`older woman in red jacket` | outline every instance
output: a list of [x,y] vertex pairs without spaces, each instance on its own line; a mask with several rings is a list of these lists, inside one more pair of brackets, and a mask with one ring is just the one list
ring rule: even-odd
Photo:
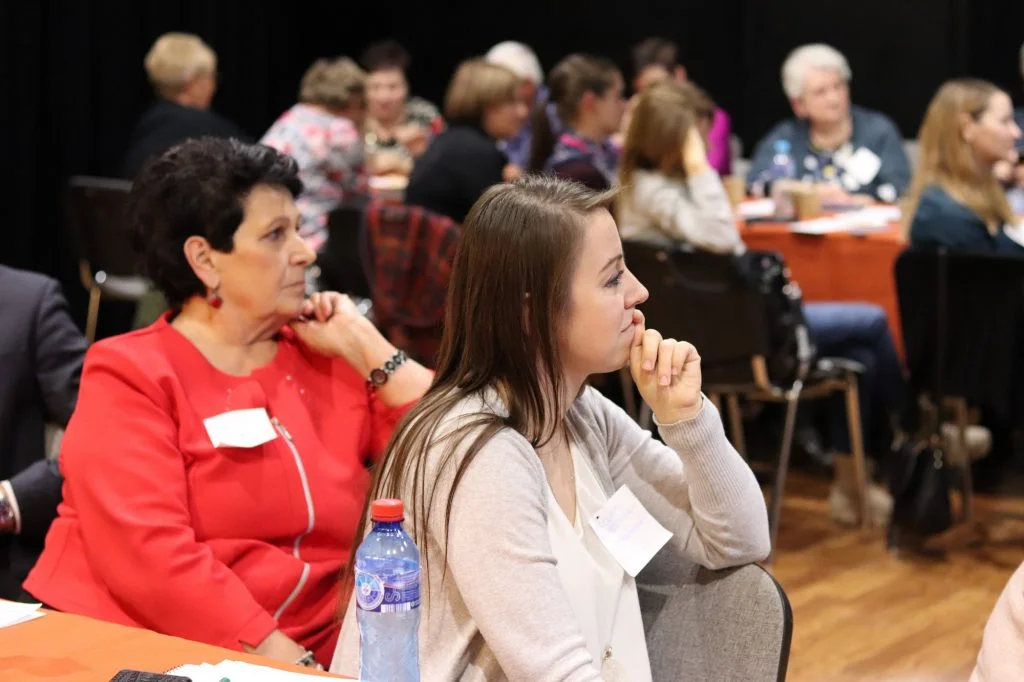
[[133,224],[147,273],[169,300],[172,311],[148,328],[97,343],[87,354],[79,401],[62,446],[63,501],[37,566],[24,585],[29,594],[55,608],[289,661],[328,663],[337,636],[338,574],[358,540],[355,532],[369,486],[368,466],[380,454],[398,419],[427,389],[432,374],[397,350],[340,294],[305,295],[303,275],[315,256],[298,235],[299,215],[293,200],[301,189],[295,162],[269,148],[219,138],[187,141],[152,161],[136,181],[131,200]]

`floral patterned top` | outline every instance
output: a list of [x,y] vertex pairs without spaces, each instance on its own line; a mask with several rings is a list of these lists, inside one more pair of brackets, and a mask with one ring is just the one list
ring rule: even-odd
[[288,110],[274,123],[260,142],[293,157],[299,165],[299,174],[304,186],[303,192],[296,201],[301,217],[300,233],[310,247],[319,253],[327,239],[327,216],[349,192],[357,191],[365,182],[363,167],[364,152],[361,136],[353,122],[346,118],[331,114],[317,107],[299,103]]

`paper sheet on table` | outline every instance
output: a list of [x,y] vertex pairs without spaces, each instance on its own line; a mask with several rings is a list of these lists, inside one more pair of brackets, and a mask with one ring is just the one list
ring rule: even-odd
[[0,600],[0,628],[8,627],[33,620],[41,617],[46,614],[39,610],[41,604],[35,603],[19,603]]
[[289,671],[232,660],[225,660],[215,664],[184,665],[169,671],[168,674],[191,678],[192,682],[221,682],[226,679],[232,682],[311,682],[315,680],[329,679],[321,676]]
[[1016,224],[1004,226],[1004,232],[1009,238],[1020,246],[1024,246],[1024,223],[1016,223]]
[[745,220],[768,218],[774,215],[775,211],[775,204],[774,200],[767,198],[768,199],[750,200],[742,202],[736,206],[736,212],[738,216]]
[[852,212],[838,215],[793,223],[791,231],[798,234],[821,235],[839,232],[866,233],[887,230],[890,224],[900,219],[901,212],[898,206],[873,206]]

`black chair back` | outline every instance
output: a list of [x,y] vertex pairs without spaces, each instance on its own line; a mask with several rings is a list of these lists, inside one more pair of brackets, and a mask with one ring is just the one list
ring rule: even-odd
[[82,176],[73,176],[69,181],[66,204],[68,222],[81,259],[87,262],[93,278],[98,282],[105,278],[98,273],[116,277],[134,277],[138,275],[138,256],[132,244],[130,235],[126,229],[125,207],[132,182],[116,179]]
[[756,290],[742,274],[740,259],[747,257],[686,250],[676,246],[663,246],[627,240],[623,245],[627,266],[650,291],[650,298],[642,307],[648,326],[659,330],[664,336],[689,341],[701,353],[704,381],[707,386],[752,384],[754,380],[751,365],[752,358],[767,355],[769,342],[764,311]]
[[366,239],[365,214],[369,199],[361,196],[354,196],[345,200],[328,215],[328,239],[317,260],[321,273],[321,288],[342,292],[362,298],[372,298],[367,275],[368,252]]
[[1024,259],[1005,255],[952,253],[942,250],[909,249],[900,254],[894,269],[906,357],[913,392],[962,397],[974,405],[986,406],[1005,417],[1024,406],[1018,395],[1023,395],[1018,379],[1024,344]]

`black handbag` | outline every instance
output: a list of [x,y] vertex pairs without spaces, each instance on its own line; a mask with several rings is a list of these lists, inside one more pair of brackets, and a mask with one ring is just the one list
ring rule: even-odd
[[[940,434],[946,335],[946,301],[947,277],[945,251],[936,260],[937,264],[933,395],[931,399],[935,409],[927,417],[928,422],[924,428],[915,430],[924,435],[915,440],[903,434],[897,435],[890,454],[889,471],[890,490],[893,500],[893,509],[889,536],[891,545],[897,535],[903,534],[921,539],[944,532],[954,524],[950,496],[952,477]],[[924,411],[918,402],[914,407],[919,415]]]

